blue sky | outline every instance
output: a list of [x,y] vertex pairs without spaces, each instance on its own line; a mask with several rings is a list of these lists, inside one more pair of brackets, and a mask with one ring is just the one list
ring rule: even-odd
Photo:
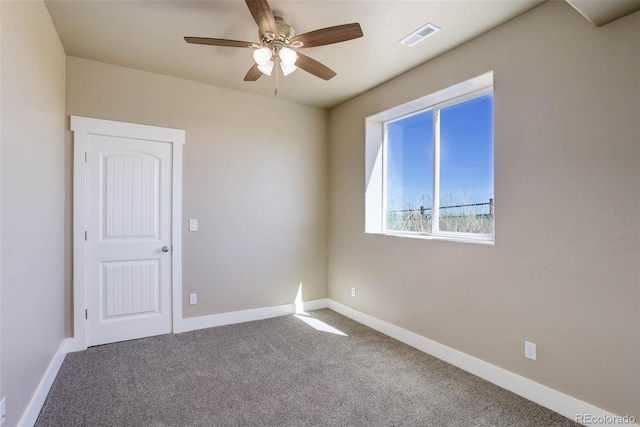
[[[488,202],[493,196],[493,96],[489,94],[465,102],[441,109],[440,183],[441,199],[441,206],[462,203],[477,203]],[[413,208],[419,205],[423,194],[429,199],[425,206],[430,204],[433,184],[432,177],[433,151],[433,110],[429,110],[388,124],[387,169],[388,184],[387,191],[387,201],[389,210]]]

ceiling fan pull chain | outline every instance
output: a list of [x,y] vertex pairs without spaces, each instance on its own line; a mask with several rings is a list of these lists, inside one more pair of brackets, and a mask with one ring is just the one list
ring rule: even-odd
[[279,72],[278,67],[279,69],[279,59],[276,54],[274,67],[275,71],[275,87],[274,96],[277,96],[278,94]]

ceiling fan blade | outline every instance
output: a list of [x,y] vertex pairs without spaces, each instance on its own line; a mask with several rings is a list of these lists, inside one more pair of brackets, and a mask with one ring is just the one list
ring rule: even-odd
[[273,13],[267,1],[265,0],[245,0],[249,10],[263,35],[266,35],[267,32],[271,32],[276,36],[278,35],[278,31]]
[[313,75],[323,79],[328,80],[336,76],[335,72],[319,62],[307,56],[297,52],[298,58],[295,64],[299,68]]
[[302,41],[304,47],[312,47],[326,45],[345,41],[357,38],[362,37],[363,33],[359,24],[357,23],[350,23],[352,24],[347,24],[325,28],[302,34],[291,38],[291,43],[298,41]]
[[262,75],[263,73],[258,69],[258,65],[254,64],[249,70],[245,76],[243,81],[255,81],[259,79]]
[[209,45],[231,47],[236,47],[247,48],[251,47],[255,45],[255,43],[251,42],[231,40],[227,39],[208,38],[200,37],[183,37],[187,43]]

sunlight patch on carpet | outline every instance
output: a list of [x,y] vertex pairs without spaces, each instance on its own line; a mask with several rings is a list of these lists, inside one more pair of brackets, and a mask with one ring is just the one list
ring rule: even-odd
[[318,319],[297,314],[294,314],[295,317],[304,322],[318,331],[330,333],[343,336],[348,336],[348,335],[337,329]]

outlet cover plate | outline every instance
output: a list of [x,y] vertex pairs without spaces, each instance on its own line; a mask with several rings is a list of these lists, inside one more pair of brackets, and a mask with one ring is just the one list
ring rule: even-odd
[[534,360],[536,360],[537,354],[536,348],[536,344],[534,343],[529,342],[525,341],[525,357]]

